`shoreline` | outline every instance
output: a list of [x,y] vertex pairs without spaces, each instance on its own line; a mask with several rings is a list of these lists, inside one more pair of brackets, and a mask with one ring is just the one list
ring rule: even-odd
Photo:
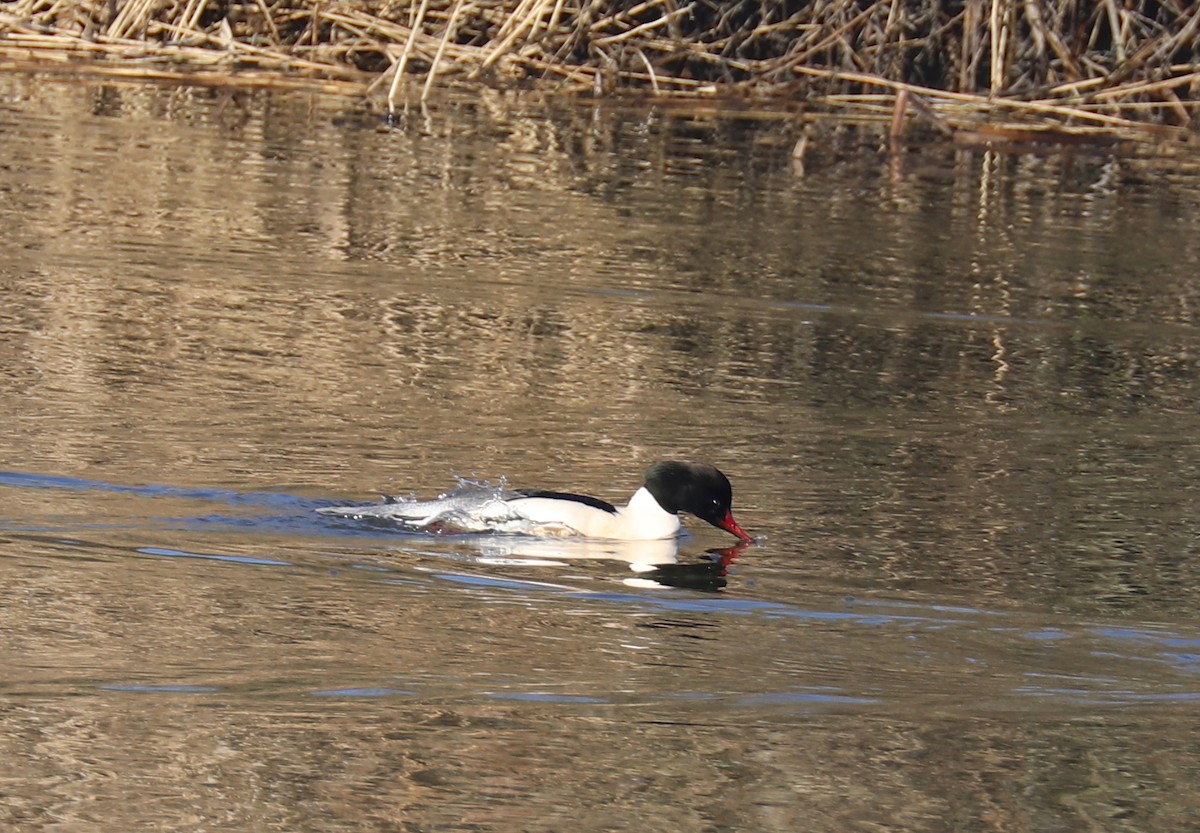
[[1100,4],[1088,14],[1038,11],[1042,4],[998,0],[967,2],[951,16],[929,1],[859,3],[841,0],[763,2],[753,12],[714,14],[709,6],[652,0],[633,5],[555,0],[423,0],[382,6],[368,0],[323,4],[310,0],[260,1],[217,9],[205,0],[130,0],[110,6],[105,0],[67,0],[44,8],[31,0],[19,0],[0,13],[0,69],[61,72],[212,86],[306,88],[363,98],[388,114],[425,100],[437,89],[479,86],[560,94],[585,99],[637,97],[646,102],[737,102],[789,112],[811,106],[890,111],[893,139],[915,122],[949,136],[1018,130],[1085,136],[1095,133],[1188,140],[1200,127],[1200,11],[1175,15],[1156,5],[1157,14],[1112,19]]

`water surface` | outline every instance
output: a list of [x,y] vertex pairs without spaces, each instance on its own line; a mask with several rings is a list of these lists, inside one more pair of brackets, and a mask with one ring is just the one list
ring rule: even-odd
[[[297,93],[251,95],[0,76],[0,294],[0,659],[0,822],[21,830],[127,830],[1192,830],[1197,813],[1200,646],[1197,582],[1200,206],[1194,165],[1141,152],[1032,156],[928,146],[889,161],[870,130],[821,123],[803,174],[788,158],[796,128],[785,123],[486,95],[444,101],[391,127],[342,100]],[[708,459],[733,478],[737,517],[761,542],[731,554],[732,538],[694,521],[678,546],[631,553],[476,536],[408,536],[316,515],[314,508],[388,493],[434,495],[464,476],[625,499],[652,461]]]

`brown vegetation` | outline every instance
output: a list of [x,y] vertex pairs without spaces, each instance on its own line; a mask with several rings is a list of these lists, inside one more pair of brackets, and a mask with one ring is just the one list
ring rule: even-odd
[[1195,127],[1200,75],[1200,5],[1179,0],[962,0],[948,3],[929,0],[691,0],[245,0],[8,0],[0,5],[0,53],[11,61],[85,61],[124,74],[236,73],[243,79],[255,69],[364,86],[386,93],[390,107],[452,79],[558,88],[575,93],[602,94],[636,87],[660,96],[771,95],[839,100],[903,90],[959,105],[1027,111],[1062,123],[1113,126],[1158,123]]

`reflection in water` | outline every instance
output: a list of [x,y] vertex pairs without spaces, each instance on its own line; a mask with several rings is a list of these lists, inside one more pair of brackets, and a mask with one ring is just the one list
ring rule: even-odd
[[729,568],[748,545],[744,542],[730,547],[708,550],[700,561],[680,561],[678,538],[642,541],[612,541],[576,538],[536,538],[525,536],[468,536],[480,552],[479,562],[499,565],[562,566],[567,562],[582,560],[606,560],[626,562],[639,577],[626,579],[624,584],[634,587],[679,587],[700,590],[719,590],[727,585],[726,577]]
[[[814,123],[802,178],[790,172],[791,124],[654,109],[595,108],[488,93],[445,101],[401,129],[385,129],[340,101],[304,95],[248,94],[232,109],[214,93],[0,77],[0,219],[7,244],[0,258],[0,458],[0,644],[7,674],[0,688],[1,824],[18,829],[587,829],[708,830],[1191,830],[1200,636],[1195,485],[1200,480],[1197,310],[1200,234],[1194,169],[1134,154],[1025,156],[934,146],[913,149],[894,172],[865,128]],[[562,551],[563,541],[399,534],[338,524],[311,511],[367,489],[435,491],[447,473],[535,482],[546,470],[601,495],[653,459],[710,458],[737,481],[739,508],[768,538],[747,550],[713,550],[701,523],[677,550]]]
[[679,547],[678,539],[665,539],[642,541],[622,541],[582,538],[487,535],[479,536],[464,536],[479,551],[481,559],[496,563],[516,559],[529,559],[540,562],[547,562],[597,559],[623,561],[636,568],[648,568],[658,564],[672,564],[677,562]]
[[706,591],[718,591],[728,586],[727,578],[729,569],[747,545],[743,543],[735,546],[707,551],[704,559],[691,563],[680,563],[658,562],[650,565],[638,579],[626,579],[625,583],[630,586],[641,587],[653,586],[672,587]]

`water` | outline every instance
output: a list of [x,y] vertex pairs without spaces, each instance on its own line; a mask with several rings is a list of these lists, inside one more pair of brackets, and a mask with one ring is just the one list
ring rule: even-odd
[[[794,133],[772,121],[537,102],[495,94],[446,101],[390,130],[341,99],[117,86],[0,75],[0,293],[0,663],[0,825],[23,830],[830,830],[1193,830],[1200,684],[1197,536],[1200,201],[1193,162],[1147,154],[1022,156],[925,146],[893,166],[865,130],[821,124],[803,175],[788,160]],[[731,537],[693,521],[680,544],[642,551],[479,537],[407,535],[317,515],[314,508],[392,494],[434,496],[462,477],[627,498],[651,461],[708,459],[732,477],[738,521],[762,542],[737,552]]]

